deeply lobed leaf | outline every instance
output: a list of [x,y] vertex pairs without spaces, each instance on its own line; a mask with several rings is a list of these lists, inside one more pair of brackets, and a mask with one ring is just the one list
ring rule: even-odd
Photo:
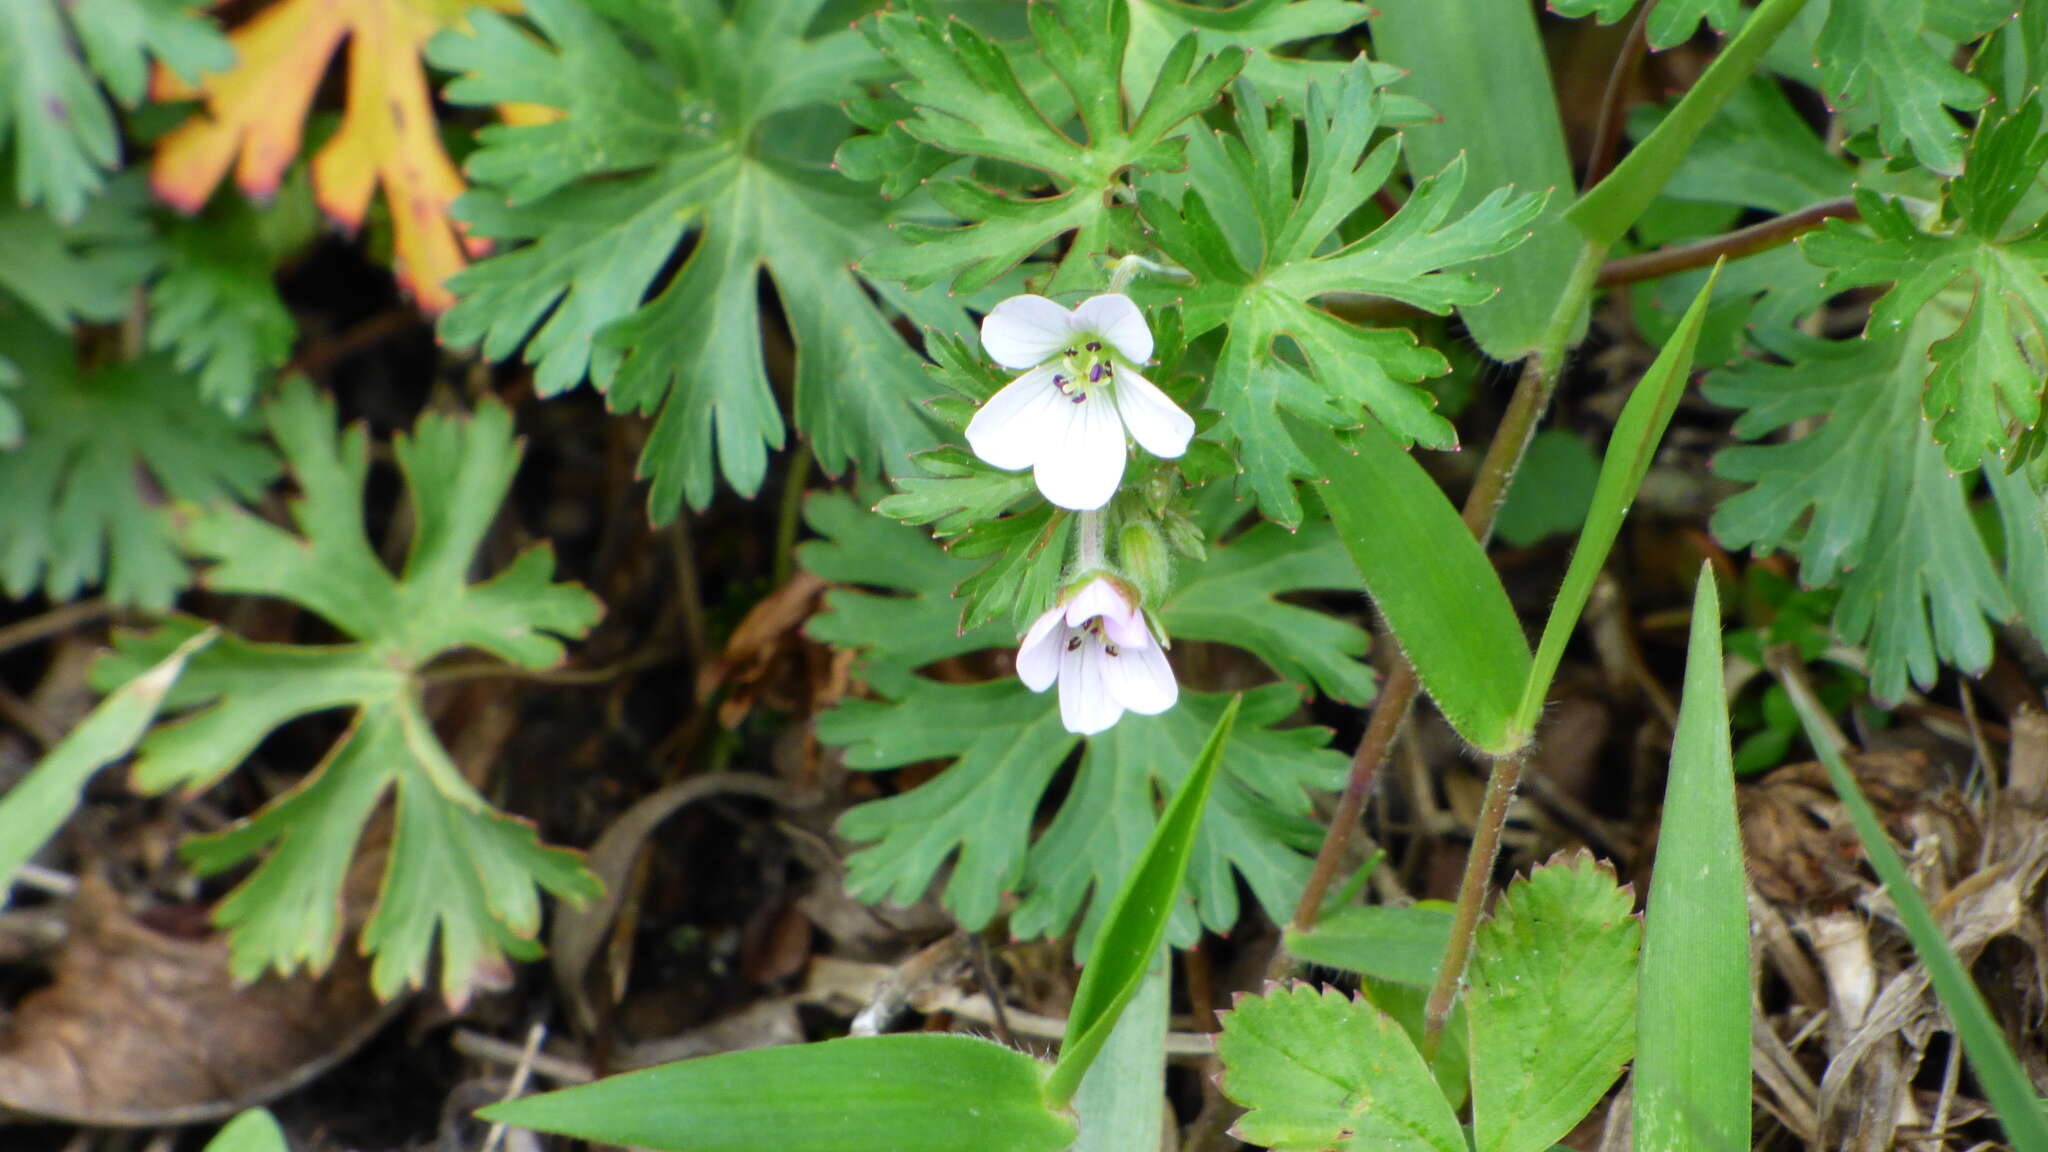
[[[762,353],[761,276],[772,282],[796,345],[794,421],[825,468],[903,468],[910,452],[934,439],[918,404],[926,395],[919,359],[891,324],[896,312],[949,331],[966,327],[959,305],[936,294],[907,294],[853,272],[854,261],[893,244],[873,193],[828,170],[824,153],[847,127],[832,102],[854,95],[887,66],[852,30],[808,34],[821,1],[725,6],[713,0],[534,0],[526,6],[540,38],[493,14],[478,13],[468,34],[448,33],[432,45],[433,60],[462,74],[447,92],[457,104],[522,99],[561,114],[547,122],[488,128],[467,167],[482,186],[455,208],[475,234],[509,246],[452,282],[459,301],[440,325],[443,340],[501,359],[523,349],[542,394],[556,394],[588,378],[616,411],[658,413],[640,467],[653,482],[649,508],[658,521],[710,500],[718,474],[743,495],[759,491],[771,451],[788,436]],[[657,276],[686,242],[690,253],[671,281],[656,289]]]
[[[300,488],[291,508],[297,535],[231,503],[196,509],[184,531],[188,548],[215,562],[204,578],[215,591],[282,598],[321,616],[350,640],[325,647],[254,643],[227,635],[189,667],[165,704],[185,715],[144,740],[135,772],[145,788],[206,787],[242,762],[273,729],[293,718],[336,709],[350,710],[353,723],[318,768],[251,818],[187,844],[185,853],[204,874],[263,859],[215,912],[230,934],[235,970],[251,980],[267,969],[325,968],[343,932],[342,883],[358,841],[387,794],[396,792],[395,833],[377,905],[362,928],[363,947],[376,954],[371,980],[381,996],[423,982],[429,956],[439,942],[443,993],[455,1003],[512,957],[536,955],[540,888],[575,900],[595,895],[596,883],[572,853],[539,844],[531,827],[491,808],[450,759],[422,710],[419,671],[442,653],[473,648],[531,668],[560,661],[563,637],[581,636],[601,611],[587,591],[551,582],[552,557],[545,545],[527,550],[493,579],[471,585],[467,571],[511,483],[520,456],[507,411],[492,403],[465,420],[430,415],[394,446],[411,505],[414,536],[401,574],[388,572],[366,536],[362,503],[368,472],[368,437],[360,426],[336,436],[333,404],[297,382],[266,407],[266,418]],[[181,618],[153,635],[119,637],[116,654],[95,667],[95,683],[118,684],[199,626]]]

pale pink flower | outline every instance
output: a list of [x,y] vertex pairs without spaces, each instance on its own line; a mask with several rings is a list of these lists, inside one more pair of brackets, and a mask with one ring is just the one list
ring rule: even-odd
[[1069,731],[1085,735],[1101,732],[1114,725],[1126,710],[1146,715],[1163,713],[1177,701],[1177,684],[1162,647],[1130,595],[1110,579],[1098,576],[1038,618],[1020,643],[1016,664],[1019,677],[1033,692],[1043,692],[1058,681],[1062,722]]

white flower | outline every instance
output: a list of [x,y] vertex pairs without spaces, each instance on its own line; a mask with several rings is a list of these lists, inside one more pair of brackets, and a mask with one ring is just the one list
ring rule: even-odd
[[997,468],[1014,471],[1032,467],[1038,487],[1053,504],[1076,510],[1100,509],[1113,496],[1122,477],[1126,455],[1125,431],[1149,452],[1164,459],[1180,457],[1195,430],[1193,419],[1136,370],[1152,356],[1153,338],[1138,308],[1126,295],[1110,294],[1089,298],[1071,312],[1042,296],[1022,295],[1003,300],[984,319],[980,333],[985,350],[1001,366],[1026,371],[986,402],[968,425],[965,436],[978,457]]
[[1035,692],[1043,692],[1058,680],[1062,722],[1069,731],[1086,735],[1107,730],[1128,710],[1150,716],[1166,711],[1177,701],[1177,685],[1162,648],[1131,598],[1111,580],[1098,576],[1036,621],[1020,643],[1016,664],[1019,678]]

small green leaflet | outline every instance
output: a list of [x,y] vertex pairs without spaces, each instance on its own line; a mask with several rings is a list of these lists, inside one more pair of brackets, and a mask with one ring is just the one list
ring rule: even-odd
[[1990,458],[2006,458],[2019,435],[2041,423],[2043,338],[2048,336],[2048,220],[2009,221],[2048,160],[2048,137],[2039,136],[2043,110],[2038,97],[2010,116],[1982,125],[1972,140],[1967,170],[1950,187],[1948,202],[1958,223],[1954,231],[1938,234],[1919,229],[1899,203],[1862,190],[1856,197],[1869,232],[1837,219],[1801,244],[1810,260],[1831,270],[1829,290],[1874,285],[1892,286],[1872,309],[1868,334],[1883,340],[1911,331],[1928,340],[1929,362],[1923,406],[1950,469],[1965,472]]
[[1612,867],[1582,852],[1573,857],[1562,854],[1509,886],[1475,936],[1464,1001],[1469,1029],[1475,1152],[1545,1152],[1572,1130],[1603,1097],[1634,1052],[1641,923],[1633,913],[1634,893],[1617,884]]
[[[1929,688],[1945,662],[1970,671],[1984,668],[1992,652],[1986,618],[2009,620],[2020,605],[2042,604],[2048,575],[2038,563],[2010,563],[2002,584],[1965,502],[1972,479],[1951,473],[1918,410],[1929,312],[1902,333],[1831,342],[1788,331],[1767,337],[1765,349],[1791,362],[1782,366],[1752,360],[1709,377],[1704,392],[1714,402],[1743,410],[1733,429],[1743,439],[1758,440],[1799,420],[1823,421],[1797,440],[1728,447],[1715,460],[1716,473],[1751,486],[1723,502],[1711,520],[1714,534],[1729,547],[1785,548],[1799,559],[1801,581],[1809,587],[1838,583],[1843,592],[1833,625],[1844,641],[1869,645],[1873,696],[1900,700],[1910,681]],[[2041,530],[2040,495],[2021,477],[1993,488],[2012,532],[2008,554],[2026,558],[2039,552]],[[2048,621],[2029,614],[2028,624],[2041,633]]]
[[1468,1145],[1449,1104],[1403,1027],[1368,1001],[1330,989],[1299,984],[1271,987],[1262,995],[1244,997],[1224,1016],[1216,1051],[1226,1067],[1219,1084],[1226,1096],[1247,1109],[1232,1133],[1254,1144],[1284,1152],[1464,1152]]
[[255,421],[230,416],[201,400],[196,386],[159,355],[88,372],[81,368],[69,338],[11,310],[0,297],[0,363],[12,364],[20,379],[5,395],[20,409],[20,444],[0,457],[0,582],[10,596],[23,597],[40,590],[56,602],[73,598],[97,583],[111,600],[155,611],[165,610],[191,577],[175,543],[164,503],[254,499],[276,474],[275,457],[258,441]]
[[150,193],[142,179],[117,180],[90,201],[74,221],[60,225],[38,210],[0,203],[0,297],[9,296],[57,330],[68,330],[77,322],[108,322],[120,319],[132,304],[132,292],[153,267],[150,228],[145,213]]
[[146,95],[150,59],[157,58],[185,79],[196,80],[201,72],[227,69],[233,62],[233,52],[211,19],[196,13],[204,5],[191,0],[8,0],[0,5],[0,146],[13,143],[15,190],[23,206],[43,206],[61,220],[74,220],[120,160],[120,133],[112,110],[98,83],[102,80],[123,105],[134,106]]
[[[580,587],[552,583],[553,554],[546,545],[527,549],[491,580],[470,585],[467,574],[512,482],[520,454],[506,409],[489,403],[467,419],[430,415],[392,446],[407,486],[415,532],[401,576],[393,577],[365,534],[363,493],[369,467],[369,437],[360,425],[336,437],[333,404],[296,381],[267,406],[266,416],[300,489],[291,509],[300,537],[226,501],[194,512],[184,532],[188,549],[215,562],[203,579],[217,593],[279,597],[318,615],[351,640],[324,646],[255,643],[227,634],[191,662],[164,705],[186,714],[143,742],[134,777],[147,790],[206,788],[243,762],[274,728],[300,716],[347,708],[353,722],[320,766],[253,816],[218,832],[188,841],[183,852],[203,875],[221,872],[261,855],[261,863],[215,911],[230,933],[233,969],[243,980],[300,966],[321,970],[332,958],[341,933],[342,886],[357,840],[387,794],[396,791],[395,831],[376,907],[362,930],[362,948],[375,954],[372,983],[382,997],[421,983],[438,936],[443,994],[454,1004],[508,956],[534,957],[541,914],[537,886],[570,900],[594,896],[597,884],[574,853],[540,845],[531,826],[496,811],[473,789],[441,744],[422,706],[419,670],[442,653],[475,649],[526,668],[548,668],[565,656],[561,637],[582,636],[601,614],[599,603]],[[94,668],[94,684],[108,689],[137,674],[201,628],[201,622],[179,616],[155,634],[118,636],[117,651]]]
[[915,111],[901,126],[913,139],[946,152],[1005,162],[1043,173],[1053,188],[1043,195],[1008,196],[970,174],[932,188],[937,205],[963,222],[953,227],[905,223],[897,230],[910,244],[880,251],[862,262],[864,272],[923,286],[948,278],[957,291],[977,291],[1063,236],[1072,236],[1042,291],[1059,293],[1098,285],[1097,256],[1143,247],[1128,201],[1127,172],[1179,169],[1184,153],[1183,124],[1213,103],[1219,90],[1246,64],[1247,52],[1237,47],[1197,61],[1197,37],[1190,32],[1164,52],[1145,100],[1126,109],[1122,81],[1132,34],[1132,9],[1122,0],[1061,0],[1031,4],[1029,18],[1034,43],[1076,109],[1086,140],[1077,140],[1059,127],[1069,116],[1050,113],[1033,98],[1003,48],[961,21],[939,22],[910,13],[883,12],[867,28],[888,58],[910,75],[895,90]]
[[[852,272],[854,261],[893,244],[874,192],[830,171],[824,157],[850,126],[834,104],[888,72],[888,64],[850,28],[807,37],[822,0],[724,5],[715,0],[531,0],[524,10],[542,36],[484,10],[429,44],[430,60],[461,75],[445,92],[455,104],[534,103],[563,112],[553,123],[485,128],[465,168],[479,186],[453,209],[477,235],[499,241],[503,250],[452,279],[460,300],[441,321],[442,338],[501,360],[524,348],[541,394],[556,395],[588,377],[617,412],[659,412],[641,461],[657,521],[711,499],[717,473],[743,495],[760,490],[769,457],[788,438],[761,344],[760,286],[766,272],[795,340],[794,421],[827,471],[879,464],[893,471],[934,438],[917,404],[927,395],[919,358],[892,326],[893,311],[949,332],[966,327],[959,305],[938,294],[910,295]],[[694,245],[673,280],[647,298],[677,249]]]
[[[1105,909],[1090,893],[1107,896],[1125,874],[1156,820],[1155,790],[1172,791],[1191,766],[1228,698],[1184,691],[1179,705],[1159,717],[1128,716],[1088,744],[1068,802],[1034,844],[1034,813],[1051,778],[1081,741],[1061,726],[1055,692],[1036,696],[1007,673],[1016,633],[1002,622],[960,633],[951,591],[978,563],[948,555],[918,530],[863,511],[844,495],[814,497],[805,510],[809,524],[826,538],[803,545],[798,557],[807,569],[839,584],[808,628],[815,639],[865,650],[856,671],[880,698],[848,701],[820,719],[820,739],[848,747],[848,765],[867,771],[947,758],[952,766],[912,792],[855,808],[842,819],[841,834],[870,844],[850,860],[849,888],[864,899],[911,903],[957,853],[944,901],[964,925],[985,924],[1006,890],[1025,896],[1010,925],[1019,935],[1059,934],[1087,904],[1082,950]],[[1236,872],[1270,911],[1283,916],[1299,893],[1319,837],[1306,790],[1336,787],[1343,765],[1320,728],[1272,729],[1297,708],[1300,689],[1282,683],[1249,691],[1195,850],[1189,881],[1202,922],[1221,931],[1238,918]],[[1175,642],[1205,639],[1240,645],[1287,675],[1341,699],[1363,702],[1372,685],[1359,656],[1366,637],[1350,624],[1275,599],[1288,590],[1358,588],[1358,578],[1326,522],[1291,536],[1269,524],[1222,542],[1157,611]],[[915,673],[935,661],[993,649],[1003,651],[1003,678],[974,684],[943,683]],[[1173,939],[1192,939],[1195,918],[1182,913]]]
[[[1287,432],[1283,412],[1331,429],[1357,426],[1368,411],[1402,439],[1447,449],[1457,437],[1419,381],[1448,371],[1448,362],[1407,330],[1366,328],[1341,319],[1314,302],[1337,292],[1381,296],[1439,314],[1486,299],[1493,291],[1454,267],[1514,248],[1541,209],[1544,197],[1496,190],[1456,220],[1446,220],[1463,186],[1462,162],[1418,184],[1394,217],[1362,238],[1332,248],[1331,236],[1345,220],[1369,201],[1397,162],[1398,137],[1367,150],[1381,122],[1381,102],[1369,64],[1360,61],[1347,70],[1334,90],[1311,89],[1307,111],[1305,166],[1296,184],[1295,117],[1282,104],[1268,108],[1248,86],[1239,85],[1235,107],[1238,136],[1224,138],[1227,163],[1196,167],[1197,180],[1179,204],[1147,191],[1140,202],[1160,249],[1194,276],[1194,284],[1171,289],[1184,303],[1188,339],[1227,324],[1208,403],[1224,415],[1219,427],[1236,442],[1246,484],[1267,516],[1291,526],[1304,518],[1292,481],[1316,472]],[[1239,253],[1218,218],[1256,219],[1264,238],[1262,253]]]
[[[1708,21],[1716,31],[1725,32],[1732,28],[1740,11],[1740,0],[1642,0],[1651,5],[1646,29],[1648,42],[1652,48],[1660,51],[1689,39],[1695,34],[1702,19]],[[1637,6],[1637,0],[1550,0],[1549,8],[1561,15],[1576,17],[1594,14],[1601,23],[1611,23],[1630,14]]]

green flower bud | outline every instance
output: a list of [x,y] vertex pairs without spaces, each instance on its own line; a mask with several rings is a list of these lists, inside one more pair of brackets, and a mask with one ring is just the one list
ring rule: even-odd
[[1158,530],[1150,519],[1133,519],[1125,524],[1119,536],[1119,559],[1124,575],[1137,586],[1145,604],[1155,606],[1163,602],[1170,585],[1170,560]]

